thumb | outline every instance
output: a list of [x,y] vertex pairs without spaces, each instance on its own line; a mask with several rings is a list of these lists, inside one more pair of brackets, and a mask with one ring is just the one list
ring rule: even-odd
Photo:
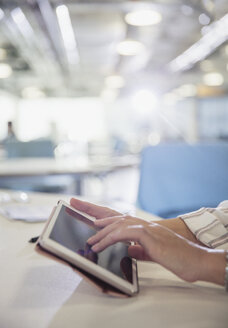
[[150,260],[146,253],[145,252],[142,246],[140,245],[131,245],[130,247],[129,245],[128,252],[129,256],[135,258],[135,259],[145,261]]

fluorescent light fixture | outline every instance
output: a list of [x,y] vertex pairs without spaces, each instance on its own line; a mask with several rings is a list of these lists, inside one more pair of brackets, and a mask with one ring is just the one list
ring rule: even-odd
[[67,55],[68,61],[73,64],[77,63],[79,61],[79,57],[77,45],[72,24],[70,17],[69,11],[66,5],[61,5],[56,8],[56,13],[59,25],[63,40]]
[[3,19],[4,15],[4,13],[2,9],[0,7],[0,20]]
[[208,86],[219,86],[223,84],[224,80],[224,79],[223,75],[217,72],[212,72],[214,73],[209,73],[204,75],[203,78],[204,83]]
[[2,79],[10,77],[12,74],[12,69],[10,65],[3,63],[1,63],[0,66],[0,79]]
[[210,27],[207,33],[203,37],[184,52],[176,58],[169,64],[169,68],[174,72],[186,70],[192,67],[198,62],[204,59],[228,39],[228,14],[227,14],[218,21],[210,25]]
[[106,77],[105,81],[106,87],[111,88],[121,88],[125,85],[125,81],[123,77],[119,75],[113,75]]
[[117,46],[117,51],[120,55],[127,56],[133,56],[141,53],[145,50],[145,46],[141,43],[137,41],[131,40],[127,40],[120,42]]
[[17,26],[21,33],[25,38],[29,38],[33,37],[34,33],[34,32],[29,22],[25,16],[21,8],[17,7],[11,11],[11,15],[13,20]]
[[203,13],[199,16],[199,21],[201,25],[208,25],[210,22],[210,17]]
[[161,22],[162,18],[161,14],[159,12],[152,10],[141,10],[137,11],[131,12],[127,14],[126,13],[125,20],[129,25],[138,26],[149,26],[157,24]]

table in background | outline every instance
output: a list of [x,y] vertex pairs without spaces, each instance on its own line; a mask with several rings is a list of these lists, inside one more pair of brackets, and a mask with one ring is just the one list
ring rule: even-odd
[[62,159],[50,158],[27,158],[5,159],[0,161],[0,188],[5,184],[3,183],[9,184],[12,180],[14,183],[17,179],[21,179],[31,178],[37,178],[57,176],[58,177],[63,176],[72,177],[74,180],[74,190],[70,190],[80,196],[83,192],[83,182],[85,178],[93,176],[102,177],[110,173],[123,169],[135,167],[138,167],[139,161],[138,156],[130,156],[109,157],[101,158],[92,161],[87,158],[66,158]]
[[[37,254],[34,250],[34,244],[28,243],[29,238],[40,234],[45,223],[32,223],[10,220],[0,215],[0,245],[1,255],[0,288],[1,292],[0,301],[0,328],[56,328],[69,327],[90,328],[117,328],[125,327],[138,328],[142,327],[197,328],[227,328],[228,320],[228,296],[222,287],[207,283],[190,284],[182,281],[168,271],[156,264],[138,262],[140,293],[134,297],[126,298],[111,297],[103,294],[83,279],[69,267]],[[69,201],[70,196],[62,195],[38,193],[30,193],[29,198],[31,203],[42,206],[41,204],[53,206],[59,198]]]

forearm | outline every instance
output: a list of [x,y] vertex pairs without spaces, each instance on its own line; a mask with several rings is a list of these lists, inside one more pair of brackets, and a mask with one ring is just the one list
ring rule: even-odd
[[175,219],[161,220],[156,222],[158,224],[168,228],[178,234],[192,242],[204,247],[202,248],[200,266],[195,270],[199,270],[197,280],[210,282],[215,283],[220,285],[224,285],[225,271],[226,261],[225,254],[225,250],[217,250],[206,248],[201,242],[197,240],[195,236],[188,228],[184,221],[179,218],[173,218]]
[[159,225],[169,228],[169,229],[187,239],[199,245],[204,245],[199,241],[197,240],[195,236],[188,228],[184,221],[179,218],[174,218],[172,219],[167,219],[156,221]]

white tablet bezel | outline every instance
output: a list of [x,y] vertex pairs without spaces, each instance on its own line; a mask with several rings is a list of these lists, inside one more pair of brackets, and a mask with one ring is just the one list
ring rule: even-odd
[[93,222],[95,218],[88,215],[87,214],[77,210],[65,202],[60,200],[57,205],[55,209],[53,214],[47,223],[43,232],[38,240],[38,244],[44,249],[56,255],[66,261],[87,272],[92,275],[116,288],[121,291],[129,295],[132,295],[138,292],[137,263],[135,259],[132,259],[132,278],[133,282],[132,284],[111,272],[85,258],[62,245],[55,241],[49,238],[52,230],[60,212],[63,205],[76,212]]

